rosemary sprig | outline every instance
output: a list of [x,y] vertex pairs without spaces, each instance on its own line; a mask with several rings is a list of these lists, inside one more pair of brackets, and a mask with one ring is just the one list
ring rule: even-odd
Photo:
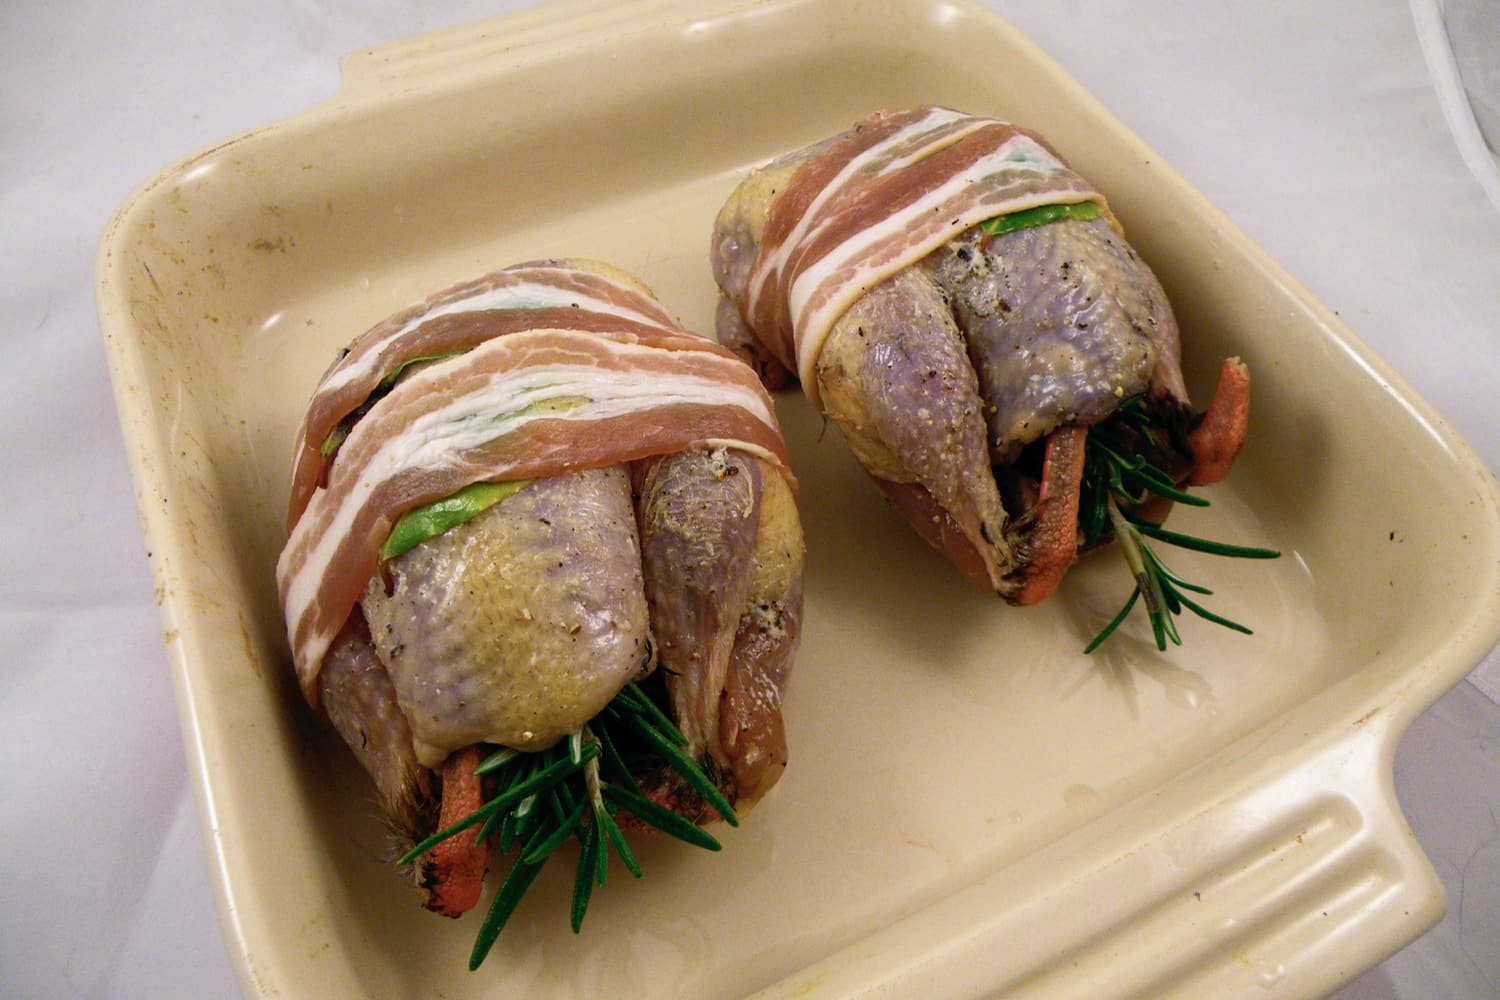
[[473,813],[422,841],[399,860],[407,865],[444,840],[479,825],[479,840],[494,835],[500,852],[518,851],[480,926],[470,958],[470,970],[477,970],[542,867],[571,838],[580,845],[570,908],[570,926],[579,932],[595,887],[605,883],[610,847],[634,878],[644,874],[615,816],[620,810],[669,835],[706,850],[719,851],[719,841],[694,823],[645,797],[625,754],[636,761],[638,769],[668,766],[730,825],[739,825],[732,806],[684,748],[688,741],[645,691],[633,682],[621,690],[604,711],[568,738],[543,751],[527,754],[503,746],[486,756],[475,772],[493,780],[496,792]]
[[1185,610],[1211,622],[1244,634],[1253,634],[1249,627],[1209,611],[1186,594],[1212,595],[1211,589],[1192,583],[1170,570],[1149,544],[1149,540],[1214,555],[1237,558],[1269,559],[1280,556],[1276,550],[1227,544],[1169,530],[1137,514],[1134,509],[1152,495],[1183,504],[1208,507],[1208,500],[1179,489],[1174,478],[1148,458],[1158,448],[1157,430],[1139,397],[1128,400],[1109,418],[1089,430],[1078,518],[1086,545],[1096,544],[1107,526],[1112,530],[1136,585],[1118,613],[1085,648],[1084,653],[1094,652],[1123,622],[1139,601],[1145,606],[1158,651],[1183,642],[1174,620]]

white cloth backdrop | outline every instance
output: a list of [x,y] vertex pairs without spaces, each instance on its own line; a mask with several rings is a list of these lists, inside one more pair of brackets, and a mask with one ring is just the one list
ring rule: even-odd
[[[219,933],[151,587],[91,297],[95,248],[106,219],[137,184],[182,154],[302,111],[335,89],[340,54],[526,5],[469,0],[433,5],[382,0],[143,1],[131,4],[13,0],[0,12],[0,334],[10,386],[0,394],[5,509],[0,534],[0,741],[6,766],[0,794],[0,994],[18,997],[231,997],[238,988]],[[1249,4],[1220,0],[995,0],[992,5],[1028,33],[1404,374],[1477,448],[1492,470],[1500,467],[1500,360],[1500,210],[1490,143],[1500,134],[1500,1],[1356,0]],[[1450,888],[1449,916],[1434,930],[1346,988],[1345,998],[1500,996],[1500,661],[1496,655],[1416,722],[1397,753],[1396,784],[1415,831]]]

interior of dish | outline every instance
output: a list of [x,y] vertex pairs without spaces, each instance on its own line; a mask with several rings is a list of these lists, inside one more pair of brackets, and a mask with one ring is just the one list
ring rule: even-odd
[[[1258,735],[1294,724],[1313,734],[1386,706],[1396,727],[1459,675],[1486,599],[1469,581],[1494,577],[1492,502],[1443,426],[1228,222],[1074,84],[999,21],[963,5],[911,3],[859,20],[835,4],[774,3],[653,17],[565,12],[558,31],[533,18],[519,56],[503,54],[500,25],[350,62],[346,88],[320,109],[185,161],[138,193],[107,241],[103,266],[120,307],[111,347],[184,704],[247,982],[281,989],[307,969],[373,994],[482,987],[574,995],[590,987],[727,996],[771,985],[1040,852],[1081,870],[1192,815],[1207,790],[1253,785]],[[1126,597],[1131,582],[1113,553],[1090,555],[1046,605],[1020,611],[973,591],[891,513],[838,439],[797,395],[777,399],[799,476],[809,553],[806,626],[787,712],[792,758],[786,779],[715,857],[647,843],[639,885],[619,872],[596,897],[581,938],[567,930],[568,864],[546,872],[477,980],[464,970],[472,930],[429,916],[380,860],[388,850],[365,777],[300,701],[288,666],[272,571],[283,536],[292,433],[311,388],[337,349],[372,323],[451,282],[526,259],[562,255],[604,258],[642,277],[691,329],[710,332],[716,293],[706,255],[714,213],[742,170],[843,127],[873,108],[932,101],[1017,121],[1037,129],[1102,190],[1170,294],[1182,328],[1189,390],[1206,399],[1221,356],[1243,355],[1257,379],[1249,445],[1207,512],[1180,510],[1173,522],[1236,543],[1277,547],[1283,559],[1249,564],[1174,554],[1174,567],[1215,587],[1215,609],[1255,629],[1249,638],[1187,620],[1183,647],[1161,655],[1139,621],[1088,657],[1081,650]],[[559,80],[603,66],[612,81],[583,103]]]

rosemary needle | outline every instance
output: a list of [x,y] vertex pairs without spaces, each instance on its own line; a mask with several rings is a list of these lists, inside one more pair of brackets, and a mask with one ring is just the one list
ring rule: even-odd
[[580,931],[595,886],[604,886],[610,848],[635,878],[643,873],[615,816],[620,809],[640,822],[705,850],[720,850],[719,842],[695,823],[646,797],[633,772],[668,768],[732,825],[738,825],[732,806],[684,748],[688,741],[646,692],[633,682],[622,689],[602,713],[553,747],[532,754],[501,747],[488,755],[476,770],[495,784],[494,794],[473,813],[422,841],[400,859],[408,864],[444,840],[479,825],[481,839],[494,835],[501,851],[518,850],[480,926],[470,958],[470,969],[478,969],[544,864],[571,839],[579,840],[579,852],[568,919],[575,934]]
[[1181,490],[1174,478],[1147,457],[1158,445],[1154,423],[1137,396],[1121,405],[1110,418],[1093,428],[1085,439],[1085,468],[1081,487],[1079,526],[1087,546],[1098,542],[1106,527],[1112,530],[1136,585],[1120,610],[1083,651],[1091,653],[1116,631],[1139,601],[1144,605],[1158,650],[1183,643],[1174,619],[1186,610],[1209,622],[1249,635],[1250,628],[1208,610],[1185,594],[1212,595],[1212,590],[1188,581],[1168,568],[1150,545],[1150,540],[1218,556],[1260,559],[1277,558],[1279,553],[1270,549],[1233,545],[1169,530],[1134,513],[1132,509],[1152,495],[1175,502],[1206,507],[1209,501]]

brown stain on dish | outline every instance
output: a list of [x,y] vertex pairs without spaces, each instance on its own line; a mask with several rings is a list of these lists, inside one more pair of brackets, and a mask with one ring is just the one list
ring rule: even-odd
[[251,251],[259,253],[278,253],[285,254],[296,246],[295,241],[289,236],[279,235],[274,237],[261,237],[251,241],[247,246]]

